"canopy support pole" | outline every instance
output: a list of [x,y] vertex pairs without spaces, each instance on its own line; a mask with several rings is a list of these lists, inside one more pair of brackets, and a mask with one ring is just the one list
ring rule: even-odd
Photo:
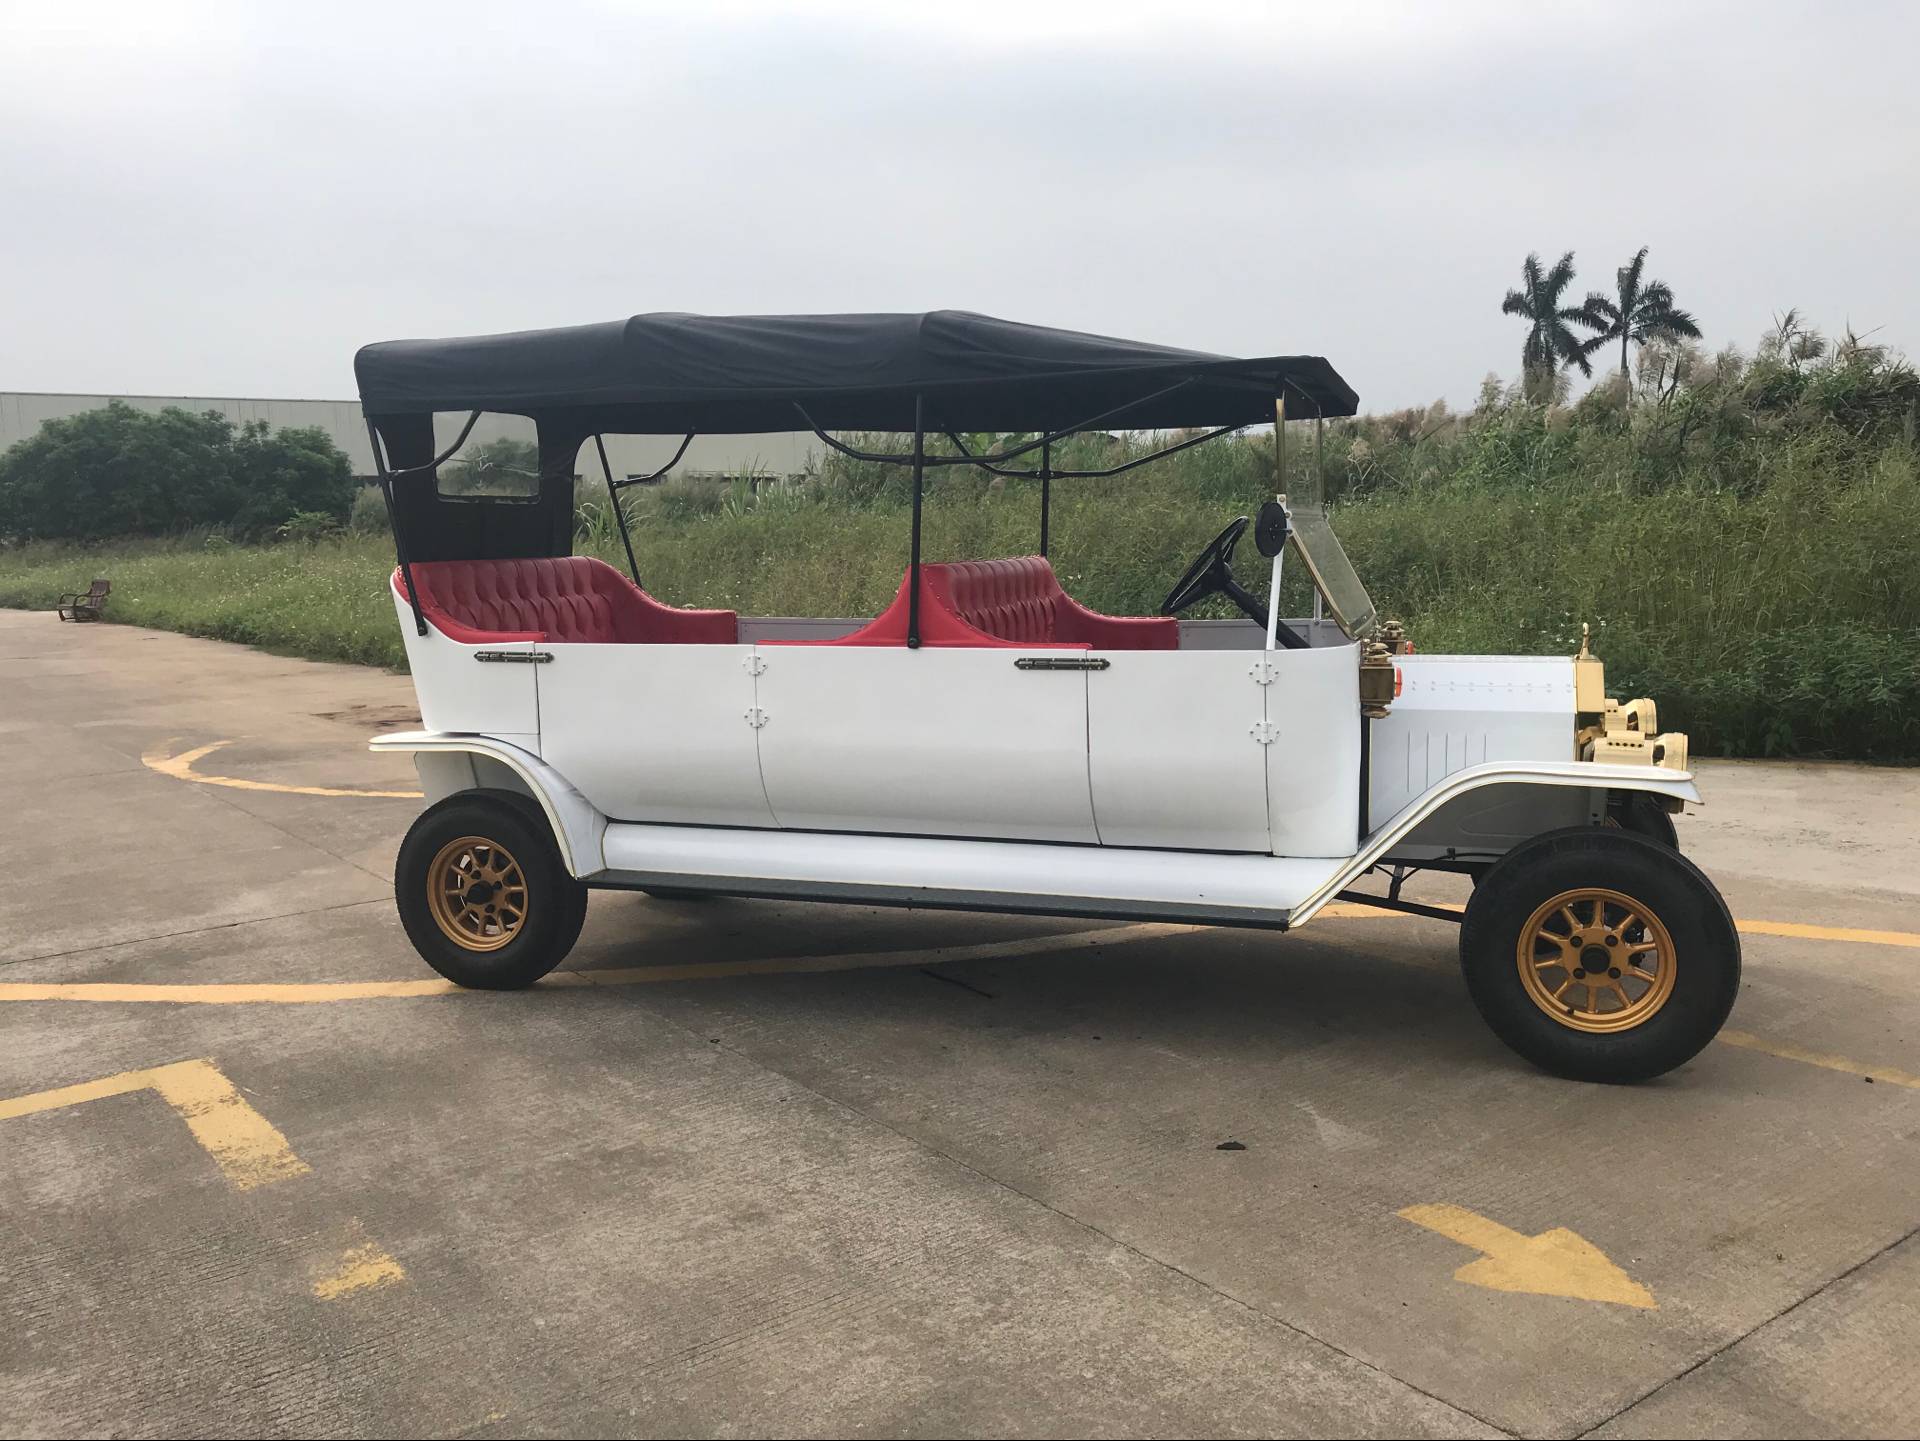
[[1052,476],[1051,457],[1051,440],[1042,445],[1040,471],[1041,493],[1039,553],[1043,559],[1049,555],[1050,495],[1050,484]]
[[[419,636],[426,637],[429,632],[412,574],[393,489],[393,477],[388,469],[381,440],[373,419],[369,416],[366,421],[374,461],[387,511],[399,565]],[[460,437],[463,441],[478,415],[477,410]]]
[[[991,466],[1032,452],[1051,442],[1067,438],[1078,432],[1098,428],[1106,421],[1195,384],[1200,377],[1189,376],[1162,388],[1061,429],[1042,432],[1040,438],[1010,450],[983,456],[962,455],[926,457],[921,446],[919,462],[935,466],[958,465]],[[859,460],[884,463],[905,463],[916,457],[863,451],[835,440],[816,423],[802,404],[796,400],[793,407],[817,438],[833,450]],[[923,396],[916,394],[916,413],[918,417]],[[1241,427],[1228,425],[1220,433]]]
[[916,650],[921,644],[919,623],[920,605],[923,485],[925,458],[924,396],[916,392],[914,411],[915,430],[912,457],[912,507],[909,580],[909,608],[907,646]]
[[[1242,425],[1229,425],[1210,430],[1114,466],[1095,470],[1049,469],[1049,478],[1095,479],[1112,477],[1246,428]],[[959,458],[931,457],[929,464],[969,464],[992,474],[1017,478],[1040,478],[1041,471],[1012,469],[990,463],[987,457],[975,457],[956,433],[946,432],[947,436],[959,452]],[[1059,439],[1060,434],[1048,439]]]
[[1287,466],[1285,428],[1287,418],[1285,401],[1283,393],[1275,399],[1275,443],[1276,489],[1283,503],[1287,493]]
[[629,570],[635,586],[642,588],[622,502],[613,479],[602,434],[596,433],[594,438],[612,506],[629,565]]

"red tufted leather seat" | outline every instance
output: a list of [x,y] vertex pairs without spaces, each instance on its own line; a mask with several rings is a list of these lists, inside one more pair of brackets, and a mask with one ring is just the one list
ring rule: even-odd
[[[732,611],[675,609],[655,600],[610,566],[588,556],[421,562],[411,565],[424,616],[449,638],[468,645],[508,641],[731,644],[737,641],[737,615]],[[396,593],[406,600],[402,574],[397,568],[391,582]]]
[[[1179,622],[1172,618],[1111,617],[1086,609],[1065,594],[1049,562],[1041,556],[922,565],[921,643],[928,645],[1177,650]],[[900,589],[886,611],[858,631],[827,644],[905,645],[908,617],[908,577],[903,577]]]

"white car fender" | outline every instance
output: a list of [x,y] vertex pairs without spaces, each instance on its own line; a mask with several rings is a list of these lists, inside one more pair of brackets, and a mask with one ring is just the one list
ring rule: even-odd
[[604,869],[603,846],[606,818],[559,773],[530,752],[512,744],[486,736],[421,731],[393,733],[374,737],[369,743],[370,751],[413,753],[429,806],[463,790],[494,788],[524,792],[542,806],[569,874],[581,879]]
[[1577,761],[1545,762],[1502,761],[1465,768],[1446,777],[1369,834],[1357,853],[1289,914],[1289,927],[1298,926],[1389,852],[1419,824],[1462,795],[1488,786],[1521,784],[1609,791],[1639,791],[1698,804],[1702,800],[1691,774],[1662,767],[1604,764]]

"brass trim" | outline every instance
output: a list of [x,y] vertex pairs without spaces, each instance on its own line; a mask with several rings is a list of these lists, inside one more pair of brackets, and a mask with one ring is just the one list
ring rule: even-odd
[[445,937],[464,949],[483,953],[499,950],[512,942],[524,929],[529,911],[529,888],[523,869],[508,850],[486,837],[469,835],[452,840],[440,849],[427,869],[426,887],[429,912]]
[[[1523,990],[1544,1013],[1571,1029],[1591,1034],[1612,1034],[1634,1029],[1655,1016],[1671,997],[1677,973],[1677,955],[1671,936],[1652,909],[1619,891],[1602,888],[1581,888],[1557,894],[1538,907],[1522,926],[1516,948],[1516,965]],[[1581,993],[1583,1006],[1566,999],[1571,991]],[[1585,964],[1601,959],[1610,962],[1605,968]]]

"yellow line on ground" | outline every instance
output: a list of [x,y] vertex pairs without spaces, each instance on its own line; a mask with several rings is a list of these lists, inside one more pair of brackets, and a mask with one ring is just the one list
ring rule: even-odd
[[[1204,929],[1196,925],[1141,923],[997,942],[943,948],[555,972],[539,984],[543,987],[602,985],[614,986],[762,975],[830,972],[906,966],[931,966],[968,961],[1052,953],[1166,937]],[[47,1001],[224,1005],[265,1003],[304,1004],[359,1000],[473,994],[439,977],[404,981],[286,983],[0,983],[0,1001]]]
[[[1920,948],[1920,933],[1905,931],[1835,927],[1782,921],[1735,919],[1735,925],[1740,934],[1912,948]],[[1317,915],[1350,918],[1385,918],[1389,916],[1412,918],[1409,913],[1392,911],[1362,903],[1329,903]],[[1460,903],[1429,902],[1441,909],[1458,912],[1466,908]]]
[[0,983],[0,1001],[66,1001],[112,1003],[163,1003],[213,1005],[265,1003],[294,1004],[389,998],[407,998],[459,993],[460,988],[441,978],[404,981],[287,983],[230,983],[184,984],[158,983]]
[[185,781],[244,790],[324,797],[396,798],[421,799],[424,793],[417,791],[379,790],[303,786],[202,774],[193,769],[196,763],[213,752],[231,744],[229,740],[216,741],[176,755],[168,754],[177,737],[149,748],[142,756],[143,765],[161,774]]
[[1782,1042],[1777,1042],[1740,1030],[1724,1029],[1715,1038],[1723,1043],[1760,1052],[1771,1056],[1913,1089],[1920,1089],[1920,1076],[1893,1068],[1872,1066],[1835,1054],[1819,1052]]
[[185,1121],[196,1140],[215,1160],[228,1181],[243,1191],[308,1173],[310,1168],[294,1154],[284,1135],[252,1107],[210,1060],[197,1059],[116,1075],[103,1079],[0,1101],[0,1121],[146,1089],[155,1090]]
[[1914,948],[1920,948],[1920,934],[1901,931],[1831,927],[1787,922],[1756,920],[1736,920],[1736,926],[1741,933],[1746,934]]
[[367,1242],[349,1248],[313,1282],[312,1291],[319,1300],[333,1300],[359,1291],[403,1281],[406,1275],[404,1268],[377,1243]]

